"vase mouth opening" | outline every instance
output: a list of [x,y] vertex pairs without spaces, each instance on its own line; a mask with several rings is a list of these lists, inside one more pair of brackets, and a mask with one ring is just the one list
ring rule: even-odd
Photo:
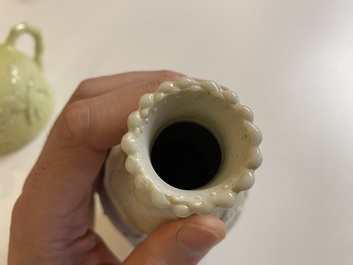
[[157,175],[167,184],[175,188],[185,190],[194,190],[203,187],[213,180],[221,168],[223,159],[223,145],[218,141],[219,136],[212,132],[205,126],[197,122],[186,119],[179,119],[160,128],[152,140],[150,148],[150,157],[152,166]]
[[141,156],[145,173],[152,182],[158,183],[160,189],[172,193],[177,190],[194,191],[194,190],[203,191],[221,188],[226,185],[233,185],[247,166],[247,157],[249,153],[250,140],[246,135],[245,125],[236,105],[228,102],[222,97],[212,95],[205,91],[194,92],[189,90],[183,90],[154,104],[143,126],[139,140],[143,149]]
[[171,207],[172,211],[178,216],[185,217],[193,213],[208,214],[214,211],[216,207],[229,208],[234,205],[238,193],[251,188],[254,182],[254,170],[262,163],[262,157],[258,147],[262,139],[260,131],[252,124],[253,115],[250,109],[240,104],[238,97],[234,92],[223,89],[212,81],[196,82],[188,77],[174,82],[165,82],[161,84],[156,92],[152,94],[146,94],[140,99],[138,110],[130,114],[128,121],[129,131],[124,135],[121,145],[127,156],[125,164],[126,169],[133,179],[137,194],[146,199],[145,195],[149,195],[153,204],[159,208]]

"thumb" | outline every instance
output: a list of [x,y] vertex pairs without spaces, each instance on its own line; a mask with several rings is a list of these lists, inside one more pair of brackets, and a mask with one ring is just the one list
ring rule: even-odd
[[149,264],[162,265],[168,264],[169,265],[192,265],[196,264],[206,255],[208,251],[225,237],[226,233],[226,229],[224,224],[221,220],[214,216],[201,216],[195,215],[190,217],[170,222],[154,231],[146,240],[136,247],[134,251],[130,255],[123,264],[126,265],[145,265]]

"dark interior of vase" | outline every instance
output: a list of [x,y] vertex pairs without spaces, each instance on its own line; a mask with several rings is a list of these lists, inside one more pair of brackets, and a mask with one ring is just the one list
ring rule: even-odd
[[165,128],[155,139],[151,149],[151,162],[154,169],[158,175],[163,181],[176,188],[187,190],[191,190],[199,188],[205,185],[213,179],[221,166],[222,158],[222,152],[219,143],[213,134],[206,128],[198,124],[190,122],[177,122]]

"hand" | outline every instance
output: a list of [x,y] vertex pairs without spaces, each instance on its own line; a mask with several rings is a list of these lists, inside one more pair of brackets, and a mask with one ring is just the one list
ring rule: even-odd
[[215,245],[225,237],[226,230],[223,222],[212,216],[193,216],[168,223],[155,231],[142,243],[138,246],[124,262],[120,263],[92,228],[93,218],[93,196],[101,182],[102,168],[109,149],[120,142],[127,129],[127,116],[137,108],[139,97],[148,92],[154,92],[162,81],[180,79],[180,74],[167,71],[135,72],[87,80],[80,85],[56,121],[40,156],[26,180],[22,193],[14,206],[10,233],[9,258],[9,265],[39,265],[104,264],[147,265],[178,264],[188,265],[195,264]]

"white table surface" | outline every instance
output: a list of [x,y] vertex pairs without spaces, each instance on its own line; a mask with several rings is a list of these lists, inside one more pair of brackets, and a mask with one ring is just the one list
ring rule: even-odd
[[[228,234],[227,238],[209,253],[200,264],[245,265],[265,264],[280,265],[316,264],[325,265],[335,264],[344,265],[353,264],[353,11],[353,0],[182,0],[174,1],[152,0],[148,1],[94,0],[59,1],[49,0],[0,0],[0,42],[4,41],[11,27],[19,22],[27,21],[41,28],[45,43],[44,65],[47,77],[57,96],[57,114],[81,80],[91,77],[134,70],[173,69],[195,77],[211,79],[237,92],[243,104],[247,105],[255,112],[255,124],[264,132],[261,147],[265,162],[256,173],[256,181],[239,222]],[[45,140],[49,126],[37,139],[18,151],[0,158],[0,264],[6,264],[11,209],[26,176],[37,157]],[[97,213],[97,228],[120,258],[124,258],[132,249],[113,228],[99,209]],[[19,48],[31,54],[33,43],[29,37],[23,37],[18,44]]]

